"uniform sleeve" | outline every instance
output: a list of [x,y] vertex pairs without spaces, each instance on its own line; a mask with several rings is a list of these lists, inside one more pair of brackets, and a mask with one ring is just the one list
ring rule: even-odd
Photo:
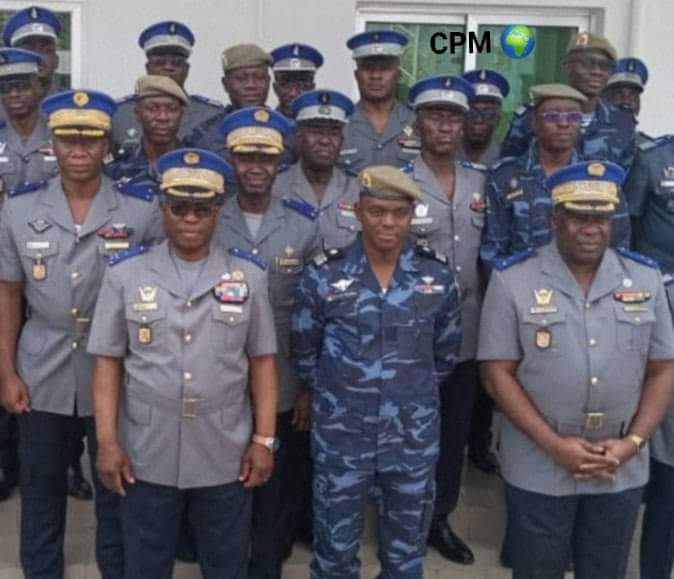
[[318,269],[313,266],[306,268],[296,290],[295,305],[291,320],[291,342],[293,359],[297,373],[303,385],[312,391],[316,384],[319,357],[321,352],[323,343],[325,319],[323,309],[323,301],[318,290]]
[[482,234],[480,249],[480,259],[489,266],[496,260],[506,256],[509,237],[509,233],[511,229],[512,216],[505,202],[505,197],[498,189],[497,184],[493,176],[488,179],[486,190],[486,222]]
[[612,218],[611,243],[613,247],[623,247],[627,248],[630,246],[631,228],[630,215],[629,217],[628,208],[623,193],[619,191],[619,202],[614,213]]
[[530,112],[526,112],[520,116],[513,116],[510,127],[502,145],[501,152],[501,157],[506,157],[510,156],[519,157],[525,153],[530,143],[531,138],[530,119]]
[[665,360],[674,359],[674,330],[665,291],[660,273],[658,271],[658,278],[659,288],[657,294],[655,306],[655,321],[651,336],[648,355],[648,360]]
[[629,212],[632,217],[639,217],[643,215],[649,191],[649,175],[647,158],[638,150],[624,185],[623,190],[626,200]]
[[25,279],[24,271],[21,262],[21,258],[10,227],[11,221],[11,215],[8,201],[5,201],[0,210],[0,280],[10,282],[23,282]]
[[248,357],[255,357],[277,353],[276,334],[273,313],[269,297],[268,275],[265,273],[259,277],[252,294],[251,313],[245,350]]
[[87,348],[89,354],[121,358],[126,356],[128,348],[128,332],[126,319],[124,291],[117,273],[110,268],[106,268],[93,317]]
[[434,349],[435,367],[439,384],[443,384],[454,368],[456,364],[460,350],[462,333],[461,316],[461,300],[458,285],[453,280],[447,286],[445,298],[445,306],[441,315],[436,318],[434,328]]
[[523,358],[518,332],[518,317],[515,302],[509,290],[505,285],[501,272],[495,271],[490,280],[483,305],[481,318],[477,360],[519,360]]

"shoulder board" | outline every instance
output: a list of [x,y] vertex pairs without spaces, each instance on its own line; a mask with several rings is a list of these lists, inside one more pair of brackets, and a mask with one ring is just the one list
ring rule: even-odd
[[465,160],[460,160],[459,163],[463,167],[472,169],[480,171],[485,171],[487,170],[487,166],[481,163],[477,163]]
[[638,145],[639,150],[646,151],[660,146],[672,142],[674,136],[670,135],[665,135],[652,140],[646,141]]
[[513,163],[517,161],[519,157],[513,156],[508,156],[498,159],[494,164],[490,165],[489,170],[493,171],[497,170],[502,167]]
[[520,105],[514,112],[514,116],[520,117],[524,115],[527,111],[528,113],[529,107],[526,105]]
[[414,162],[412,161],[408,161],[400,167],[400,169],[403,173],[408,174],[412,174],[414,169]]
[[115,101],[117,105],[122,104],[134,101],[135,97],[134,93],[120,98]]
[[263,256],[256,255],[249,251],[244,250],[239,248],[229,248],[229,254],[251,262],[258,266],[261,270],[265,271],[268,266],[267,260]]
[[642,254],[629,250],[624,247],[616,247],[615,250],[622,256],[655,269],[659,269],[659,265],[658,261],[652,258]]
[[338,167],[346,174],[352,177],[357,177],[359,173],[358,171],[347,165],[339,165]]
[[140,245],[128,249],[117,253],[111,256],[108,260],[108,266],[114,266],[130,258],[143,254],[147,252],[149,248],[148,246]]
[[313,221],[318,218],[320,213],[315,207],[306,201],[284,197],[283,200],[283,205],[288,208],[293,210],[299,213]]
[[146,184],[136,184],[123,181],[119,181],[114,185],[120,193],[143,200],[149,202],[153,200],[157,193],[157,189],[155,186]]
[[47,183],[47,180],[43,180],[39,181],[31,182],[26,182],[22,183],[11,189],[7,193],[9,197],[13,197],[28,193],[34,192],[39,190],[45,187]]
[[280,174],[288,171],[292,165],[287,163],[283,163],[285,164],[280,164],[277,168],[277,174]]
[[502,271],[518,263],[525,261],[529,258],[533,256],[538,252],[533,248],[527,248],[527,249],[513,254],[505,258],[496,260],[493,263],[493,267],[498,271]]
[[205,104],[212,106],[219,109],[224,109],[224,105],[220,102],[214,99],[209,98],[201,95],[191,94],[189,99]]
[[316,267],[320,267],[326,263],[345,257],[345,253],[342,249],[336,248],[331,248],[317,254],[314,258],[313,262]]
[[448,258],[444,255],[435,251],[433,248],[427,245],[418,243],[415,247],[415,254],[433,259],[434,259],[444,265],[448,264]]
[[669,286],[673,284],[674,284],[674,275],[670,274],[663,274],[662,279],[663,279],[663,283],[665,286]]

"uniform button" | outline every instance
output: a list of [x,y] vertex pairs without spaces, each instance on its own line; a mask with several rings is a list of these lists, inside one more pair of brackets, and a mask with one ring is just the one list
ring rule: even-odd
[[635,317],[635,322],[640,323],[641,320],[640,317],[636,316],[638,317]]
[[599,381],[598,377],[592,377],[590,381],[592,385],[596,385]]
[[349,228],[352,232],[353,231],[355,230],[355,226],[354,225],[350,225]]
[[190,343],[192,340],[192,335],[188,333],[184,335],[184,340],[186,343]]
[[80,311],[76,308],[72,308],[71,310],[71,314],[74,318],[78,316],[79,312]]
[[253,255],[257,255],[259,252],[259,250],[257,248],[253,248],[251,251],[251,252]]
[[186,303],[186,307],[190,308],[192,305],[191,299],[190,301],[189,299]]
[[192,374],[189,372],[185,372],[184,375],[184,380],[187,381],[191,381],[192,379]]
[[376,148],[378,149],[376,150],[382,150],[383,148],[383,144],[379,143]]
[[456,267],[456,271],[458,272],[462,271],[462,269],[460,265],[457,265]]
[[71,344],[72,349],[74,350],[78,349],[78,343],[77,341],[73,341]]
[[585,309],[589,309],[591,306],[590,302],[585,302]]
[[80,273],[75,271],[71,273],[71,277],[74,281],[75,280],[79,279],[80,275]]
[[459,241],[460,240],[460,236],[459,235],[455,235],[454,238],[455,241]]
[[597,344],[597,340],[593,338],[592,337],[589,341],[589,345],[592,346],[596,346]]

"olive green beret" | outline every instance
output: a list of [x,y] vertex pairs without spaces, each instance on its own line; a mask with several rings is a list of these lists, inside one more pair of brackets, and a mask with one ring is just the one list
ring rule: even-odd
[[360,172],[358,176],[358,180],[360,184],[360,194],[385,199],[418,201],[422,199],[422,193],[414,181],[397,167],[385,165],[372,166],[367,167]]
[[158,96],[171,96],[176,98],[184,105],[188,105],[188,98],[184,90],[171,78],[167,76],[155,75],[146,75],[141,77],[136,81],[135,90],[135,96],[137,100],[147,97]]
[[229,47],[224,50],[221,56],[223,70],[225,73],[238,68],[257,66],[263,65],[270,66],[274,63],[271,55],[255,44],[238,44]]
[[539,84],[531,87],[529,92],[532,103],[537,106],[543,101],[549,98],[562,98],[571,99],[582,103],[588,101],[587,97],[580,92],[569,85],[561,84]]
[[571,38],[567,51],[567,55],[577,51],[590,50],[600,50],[606,53],[613,61],[617,61],[617,51],[605,37],[589,32],[581,32],[583,33],[578,33]]

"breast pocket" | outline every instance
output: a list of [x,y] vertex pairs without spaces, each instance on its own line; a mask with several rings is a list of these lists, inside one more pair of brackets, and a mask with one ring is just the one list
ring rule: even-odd
[[[299,281],[304,268],[302,262],[288,266],[279,265],[278,260],[272,267],[269,283],[270,289],[270,297],[271,303],[275,310],[280,308],[291,310],[294,304],[295,290]],[[281,259],[277,257],[276,260]]]
[[161,347],[167,329],[165,326],[165,310],[159,306],[155,310],[147,309],[139,309],[148,306],[144,303],[127,303],[125,312],[129,337],[130,350],[140,351],[155,350]]
[[566,317],[563,312],[558,312],[547,314],[534,314],[527,312],[522,318],[521,338],[522,342],[522,347],[525,352],[533,352],[537,355],[550,356],[558,356],[564,354],[564,345],[568,339],[568,331]]
[[418,238],[432,238],[440,233],[441,225],[440,219],[427,214],[427,205],[418,205],[414,216],[411,223],[411,231],[413,235]]
[[360,222],[353,211],[341,210],[338,209],[336,217],[337,226],[341,233],[349,237],[355,236],[362,228]]
[[674,213],[674,180],[667,179],[659,182],[655,188],[654,200],[656,204],[664,208],[668,213]]
[[359,148],[350,148],[341,150],[338,163],[346,170],[353,171],[359,171],[365,164],[365,157]]
[[242,304],[226,304],[214,303],[212,307],[211,324],[211,346],[215,354],[222,357],[233,352],[240,352],[244,350],[247,336],[250,317],[250,307],[248,301]]
[[59,253],[59,241],[43,239],[24,239],[21,243],[19,249],[23,261],[26,278],[35,285],[39,285],[46,286],[51,284],[55,278],[52,274],[57,266],[57,261]]
[[614,310],[616,322],[616,333],[617,349],[622,352],[628,353],[633,352],[647,353],[650,341],[650,337],[655,319],[654,313],[650,307],[645,311],[626,312],[623,308],[617,307]]

